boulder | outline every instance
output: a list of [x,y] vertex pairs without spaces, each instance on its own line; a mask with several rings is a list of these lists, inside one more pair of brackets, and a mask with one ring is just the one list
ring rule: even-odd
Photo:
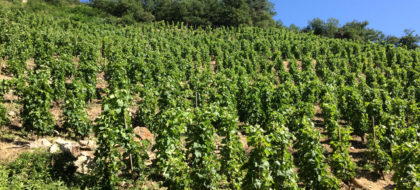
[[55,140],[55,144],[59,145],[60,151],[67,153],[70,153],[73,157],[77,158],[80,154],[80,145],[78,143],[70,141],[66,141],[62,139],[58,138],[60,139]]
[[72,147],[72,142],[70,141],[66,141],[60,138],[58,139],[56,139],[55,142],[56,144],[60,145],[60,149],[64,152],[71,153]]
[[76,158],[81,154],[81,147],[77,142],[73,142],[72,141],[71,146],[70,152],[73,157]]
[[31,143],[30,143],[29,147],[30,145],[30,148],[48,148],[52,146],[52,145],[47,139],[43,138],[41,139],[39,139]]
[[56,143],[60,145],[65,144],[68,142],[60,138],[59,138],[55,140],[55,144]]
[[56,144],[54,144],[50,147],[49,152],[53,154],[60,153],[61,151],[60,145]]
[[135,129],[134,127],[134,132],[136,135],[137,136],[142,140],[148,140],[149,142],[153,142],[154,138],[154,136],[147,128],[143,127],[136,127]]
[[60,147],[63,152],[71,153],[73,148],[72,143],[64,143],[66,144],[61,144]]
[[15,117],[16,116],[16,112],[12,111],[9,111],[8,114],[10,117]]
[[81,152],[81,153],[77,158],[75,162],[74,160],[74,165],[77,167],[76,172],[86,174],[90,172],[92,170],[93,166],[93,156],[90,155],[86,152]]
[[81,149],[86,150],[95,150],[97,147],[97,145],[95,141],[91,140],[80,140],[79,143],[81,147]]

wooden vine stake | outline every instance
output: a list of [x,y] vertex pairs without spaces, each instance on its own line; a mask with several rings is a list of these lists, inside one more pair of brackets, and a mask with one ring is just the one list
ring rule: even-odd
[[[341,144],[342,142],[341,141],[341,137],[340,126],[338,126],[337,129],[338,135],[338,139]],[[340,146],[340,150],[342,151],[342,146]]]
[[[129,156],[130,162],[130,171],[132,175],[133,172],[133,166],[132,155],[130,152]],[[124,124],[126,129],[128,129],[126,118],[126,115],[124,111]]]
[[376,146],[376,134],[375,129],[374,118],[372,115],[372,124],[373,138],[374,145]]
[[195,95],[195,102],[197,108],[198,106],[198,93],[196,90]]

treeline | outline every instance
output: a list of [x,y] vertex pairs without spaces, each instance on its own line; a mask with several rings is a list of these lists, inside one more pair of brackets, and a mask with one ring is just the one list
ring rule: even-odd
[[[395,47],[404,47],[408,49],[414,49],[419,48],[420,36],[413,30],[405,30],[405,35],[400,38],[392,35],[386,35],[382,32],[368,27],[369,21],[354,21],[341,25],[338,19],[331,18],[324,20],[319,18],[315,18],[309,21],[306,27],[300,28],[293,24],[288,27],[284,26],[280,20],[274,21],[273,17],[276,13],[273,9],[273,4],[266,0],[91,0],[86,4],[92,8],[87,7],[75,11],[81,13],[76,20],[86,20],[84,16],[105,18],[109,23],[113,23],[129,25],[140,22],[165,21],[171,23],[181,23],[191,26],[210,26],[214,27],[225,26],[238,26],[243,25],[261,27],[268,27],[287,28],[292,31],[299,32],[312,33],[316,35],[332,38],[378,43],[385,45],[391,45]],[[40,5],[44,2],[57,6],[61,6],[60,11],[64,11],[66,6],[72,4],[79,4],[79,0],[28,0],[28,6],[35,10],[46,9]],[[8,1],[21,2],[17,0],[10,0]]]
[[[197,26],[234,26],[245,25],[261,27],[283,27],[281,21],[274,22],[273,16],[277,13],[273,10],[273,4],[266,0],[114,0],[93,0],[89,3],[92,7],[100,9],[115,16],[120,17],[126,23],[158,21],[181,22],[188,25]],[[290,30],[299,31],[332,38],[347,39],[384,44],[390,44],[399,47],[405,47],[408,49],[415,49],[419,47],[420,36],[416,34],[414,30],[405,30],[405,35],[400,38],[390,35],[386,35],[382,32],[368,27],[369,21],[356,21],[349,22],[341,26],[338,19],[331,18],[325,21],[315,17],[313,20],[309,21],[307,26],[303,28],[299,28],[293,24],[289,28]]]
[[160,21],[164,20],[170,22],[182,22],[185,24],[195,26],[219,26],[226,25],[231,26],[246,25],[262,27],[275,26],[276,24],[272,17],[275,13],[273,10],[273,5],[267,0],[90,0],[90,6],[103,10],[115,16],[121,17],[127,22],[141,22]]
[[349,39],[358,41],[362,41],[373,42],[383,44],[390,44],[399,47],[405,47],[408,49],[415,49],[419,47],[420,36],[413,30],[408,29],[404,30],[405,35],[399,38],[395,36],[391,35],[386,35],[382,32],[368,27],[369,23],[368,21],[355,21],[349,22],[342,26],[341,27],[338,19],[330,18],[325,21],[319,18],[314,18],[313,20],[309,21],[307,26],[301,29],[292,24],[289,28],[292,30],[310,33],[317,35],[333,38],[345,39]]

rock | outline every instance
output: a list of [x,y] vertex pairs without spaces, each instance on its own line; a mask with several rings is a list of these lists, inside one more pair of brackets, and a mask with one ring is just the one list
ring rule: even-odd
[[47,139],[41,139],[41,144],[44,146],[48,147],[52,146],[52,142],[51,144]]
[[72,143],[63,143],[65,144],[60,144],[60,148],[62,151],[67,153],[71,153],[73,148]]
[[78,143],[74,142],[71,142],[70,146],[71,146],[70,152],[73,157],[76,158],[81,154],[81,147]]
[[54,144],[50,147],[49,152],[52,154],[60,153],[61,151],[60,145],[56,144]]
[[16,116],[16,113],[13,111],[9,111],[8,114],[9,116],[14,117]]
[[86,174],[90,172],[92,170],[93,166],[93,160],[92,156],[85,152],[80,152],[82,153],[78,156],[76,161],[74,161],[74,165],[77,167],[76,172]]
[[362,185],[361,184],[363,183],[359,182],[359,180],[358,179],[354,179],[351,181],[355,188],[356,187],[358,189],[367,189]]
[[57,136],[61,135],[60,134],[57,130],[54,130],[53,133]]
[[148,140],[149,142],[153,142],[154,136],[147,128],[143,127],[138,127],[134,128],[134,133],[143,140]]
[[32,148],[48,148],[52,146],[52,145],[47,139],[43,138],[42,139],[38,139],[38,140],[33,142],[29,145],[31,149]]
[[87,146],[89,144],[89,140],[80,140],[79,143],[81,146]]
[[81,149],[88,150],[95,150],[97,147],[96,142],[92,140],[80,140],[79,143],[81,145]]
[[56,139],[55,143],[59,145],[60,145],[60,149],[64,152],[71,153],[72,147],[72,143],[70,141],[66,141],[62,139]]
[[60,138],[55,140],[55,143],[59,145],[61,151],[66,153],[70,153],[73,157],[77,158],[80,154],[80,146],[77,142],[66,141]]
[[60,138],[59,138],[55,140],[55,144],[56,143],[60,145],[67,143],[66,141]]

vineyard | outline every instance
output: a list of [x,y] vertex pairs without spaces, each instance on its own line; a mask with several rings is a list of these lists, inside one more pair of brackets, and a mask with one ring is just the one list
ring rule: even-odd
[[[366,173],[378,180],[388,179],[390,189],[420,189],[420,52],[403,48],[320,37],[310,34],[293,32],[286,29],[245,27],[193,28],[180,24],[159,22],[126,26],[122,26],[78,19],[76,13],[60,17],[28,13],[21,9],[0,9],[0,94],[0,117],[1,131],[13,131],[29,138],[58,137],[75,140],[93,139],[97,143],[91,172],[84,176],[89,179],[77,184],[78,188],[124,189],[145,188],[148,182],[165,189],[325,189],[366,188],[355,180]],[[138,126],[147,128],[154,136],[154,140],[137,139],[133,129]],[[0,185],[11,188],[12,171],[7,179],[0,179]],[[97,114],[91,114],[92,107],[97,108]],[[13,109],[18,117],[9,116]]]

